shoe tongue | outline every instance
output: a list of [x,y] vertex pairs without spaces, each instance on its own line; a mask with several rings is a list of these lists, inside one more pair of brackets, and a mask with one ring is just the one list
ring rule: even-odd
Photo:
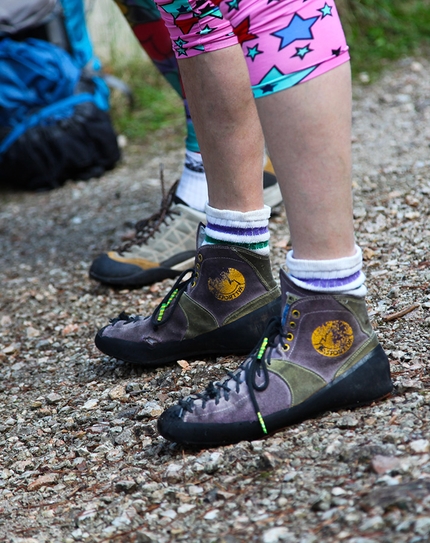
[[280,270],[280,279],[282,299],[282,307],[285,307],[287,300],[288,295],[292,296],[296,299],[301,298],[307,294],[290,280],[288,276],[286,271],[282,268]]
[[205,226],[203,223],[199,223],[199,225],[197,229],[196,240],[196,250],[198,250],[202,245],[205,238]]

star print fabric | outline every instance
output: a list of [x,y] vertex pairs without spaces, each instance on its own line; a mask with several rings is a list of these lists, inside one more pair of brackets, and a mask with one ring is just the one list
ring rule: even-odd
[[257,98],[283,90],[315,77],[336,67],[349,60],[348,47],[334,2],[322,0],[173,0],[167,4],[162,0],[156,0],[162,16],[171,35],[174,50],[178,59],[185,58],[220,49],[239,43],[242,48],[247,63],[254,95]]

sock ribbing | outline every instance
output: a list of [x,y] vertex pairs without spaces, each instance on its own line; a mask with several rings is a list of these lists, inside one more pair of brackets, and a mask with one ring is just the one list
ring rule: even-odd
[[286,262],[289,272],[290,279],[298,286],[307,290],[319,292],[333,292],[349,294],[361,297],[365,296],[367,290],[365,286],[365,276],[361,270],[362,266],[362,253],[360,248],[356,244],[356,253],[352,256],[329,260],[311,260],[295,259],[293,251],[288,251]]
[[175,195],[190,207],[199,211],[204,212],[208,197],[207,181],[202,159],[200,153],[194,152],[187,149],[186,152],[184,167],[182,173]]
[[269,254],[269,244],[270,234],[268,226],[270,214],[270,208],[267,206],[260,210],[246,212],[242,212],[230,210],[220,210],[207,205],[206,209],[207,225],[205,231],[206,235],[204,244],[214,244],[237,245],[253,251],[259,254],[265,255]]

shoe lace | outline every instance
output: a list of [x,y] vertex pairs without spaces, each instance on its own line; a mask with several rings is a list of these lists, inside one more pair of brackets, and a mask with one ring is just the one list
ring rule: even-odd
[[[175,308],[179,302],[180,298],[194,278],[196,273],[194,268],[190,268],[181,273],[171,289],[156,308],[151,317],[151,322],[155,329],[159,326],[165,324],[172,317]],[[171,308],[167,315],[165,315],[166,308]],[[185,277],[190,273],[190,277]]]
[[140,246],[144,244],[159,231],[161,225],[166,222],[166,220],[176,214],[179,214],[172,206],[179,181],[178,179],[165,195],[164,184],[162,181],[162,192],[163,194],[161,204],[159,210],[147,218],[138,221],[135,225],[135,234],[133,238],[122,245],[117,251],[120,255],[127,251],[133,246],[138,245]]
[[[182,295],[190,283],[196,275],[193,267],[181,273],[173,286],[157,307],[150,318],[151,318],[151,322],[155,329],[159,326],[165,324],[171,317],[174,309],[178,303]],[[121,312],[118,316],[110,320],[110,324],[113,325],[120,321],[124,321],[124,324],[132,323],[142,318],[140,316],[130,315],[125,312]],[[169,306],[172,310],[165,316],[165,312]],[[188,273],[191,276],[184,280]]]
[[[185,399],[179,401],[179,404],[182,409],[191,413],[197,400],[201,400],[201,408],[204,409],[209,401],[215,401],[216,406],[222,397],[229,402],[230,393],[234,390],[239,393],[241,384],[246,382],[255,412],[264,434],[268,433],[267,429],[256,398],[256,392],[261,392],[267,389],[269,382],[269,377],[268,366],[271,362],[271,356],[272,350],[279,344],[279,339],[284,337],[282,323],[280,317],[273,317],[268,323],[264,332],[257,345],[248,358],[239,366],[235,372],[226,371],[227,376],[223,381],[210,383],[203,393],[198,393]],[[263,379],[258,385],[258,379],[262,375]],[[229,387],[232,383],[234,388]]]

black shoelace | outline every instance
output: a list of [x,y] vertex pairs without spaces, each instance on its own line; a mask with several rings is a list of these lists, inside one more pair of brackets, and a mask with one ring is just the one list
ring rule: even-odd
[[[251,354],[239,367],[235,372],[227,371],[227,376],[222,382],[211,382],[203,393],[199,393],[179,401],[180,407],[185,411],[192,413],[195,401],[200,399],[202,403],[202,409],[205,409],[208,402],[213,400],[217,406],[222,396],[228,402],[230,394],[234,389],[239,394],[241,384],[246,383],[255,412],[264,434],[268,433],[267,429],[256,398],[256,392],[262,392],[267,389],[269,382],[269,376],[268,367],[270,364],[272,350],[279,344],[279,338],[284,336],[280,317],[273,317],[268,323],[263,335],[255,348]],[[258,384],[258,378],[262,375],[263,377],[262,383]],[[229,386],[234,381],[233,389]]]
[[[151,322],[155,328],[168,322],[173,313],[173,310],[168,312],[167,316],[164,315],[167,308],[174,309],[178,303],[182,295],[190,283],[195,277],[195,272],[194,268],[191,268],[182,272],[171,289],[156,308],[151,317]],[[129,315],[125,312],[121,312],[118,316],[110,320],[110,324],[113,325],[120,321],[125,321],[124,324],[132,323],[142,318],[139,316]],[[183,279],[187,274],[191,274],[189,278]]]
[[120,254],[124,253],[132,247],[132,246],[145,244],[159,229],[162,224],[166,222],[167,218],[171,218],[174,214],[178,214],[175,210],[171,208],[175,198],[175,194],[179,181],[178,179],[170,189],[167,194],[163,194],[161,205],[159,210],[149,217],[137,222],[135,226],[135,236],[130,240],[123,244],[117,251]]
[[[154,327],[155,328],[167,322],[171,317],[173,315],[174,309],[177,305],[182,295],[195,277],[195,270],[193,267],[182,272],[171,289],[156,308],[151,317],[151,321]],[[167,308],[171,309],[166,316],[164,315]],[[189,277],[185,279],[185,278],[189,273]]]

